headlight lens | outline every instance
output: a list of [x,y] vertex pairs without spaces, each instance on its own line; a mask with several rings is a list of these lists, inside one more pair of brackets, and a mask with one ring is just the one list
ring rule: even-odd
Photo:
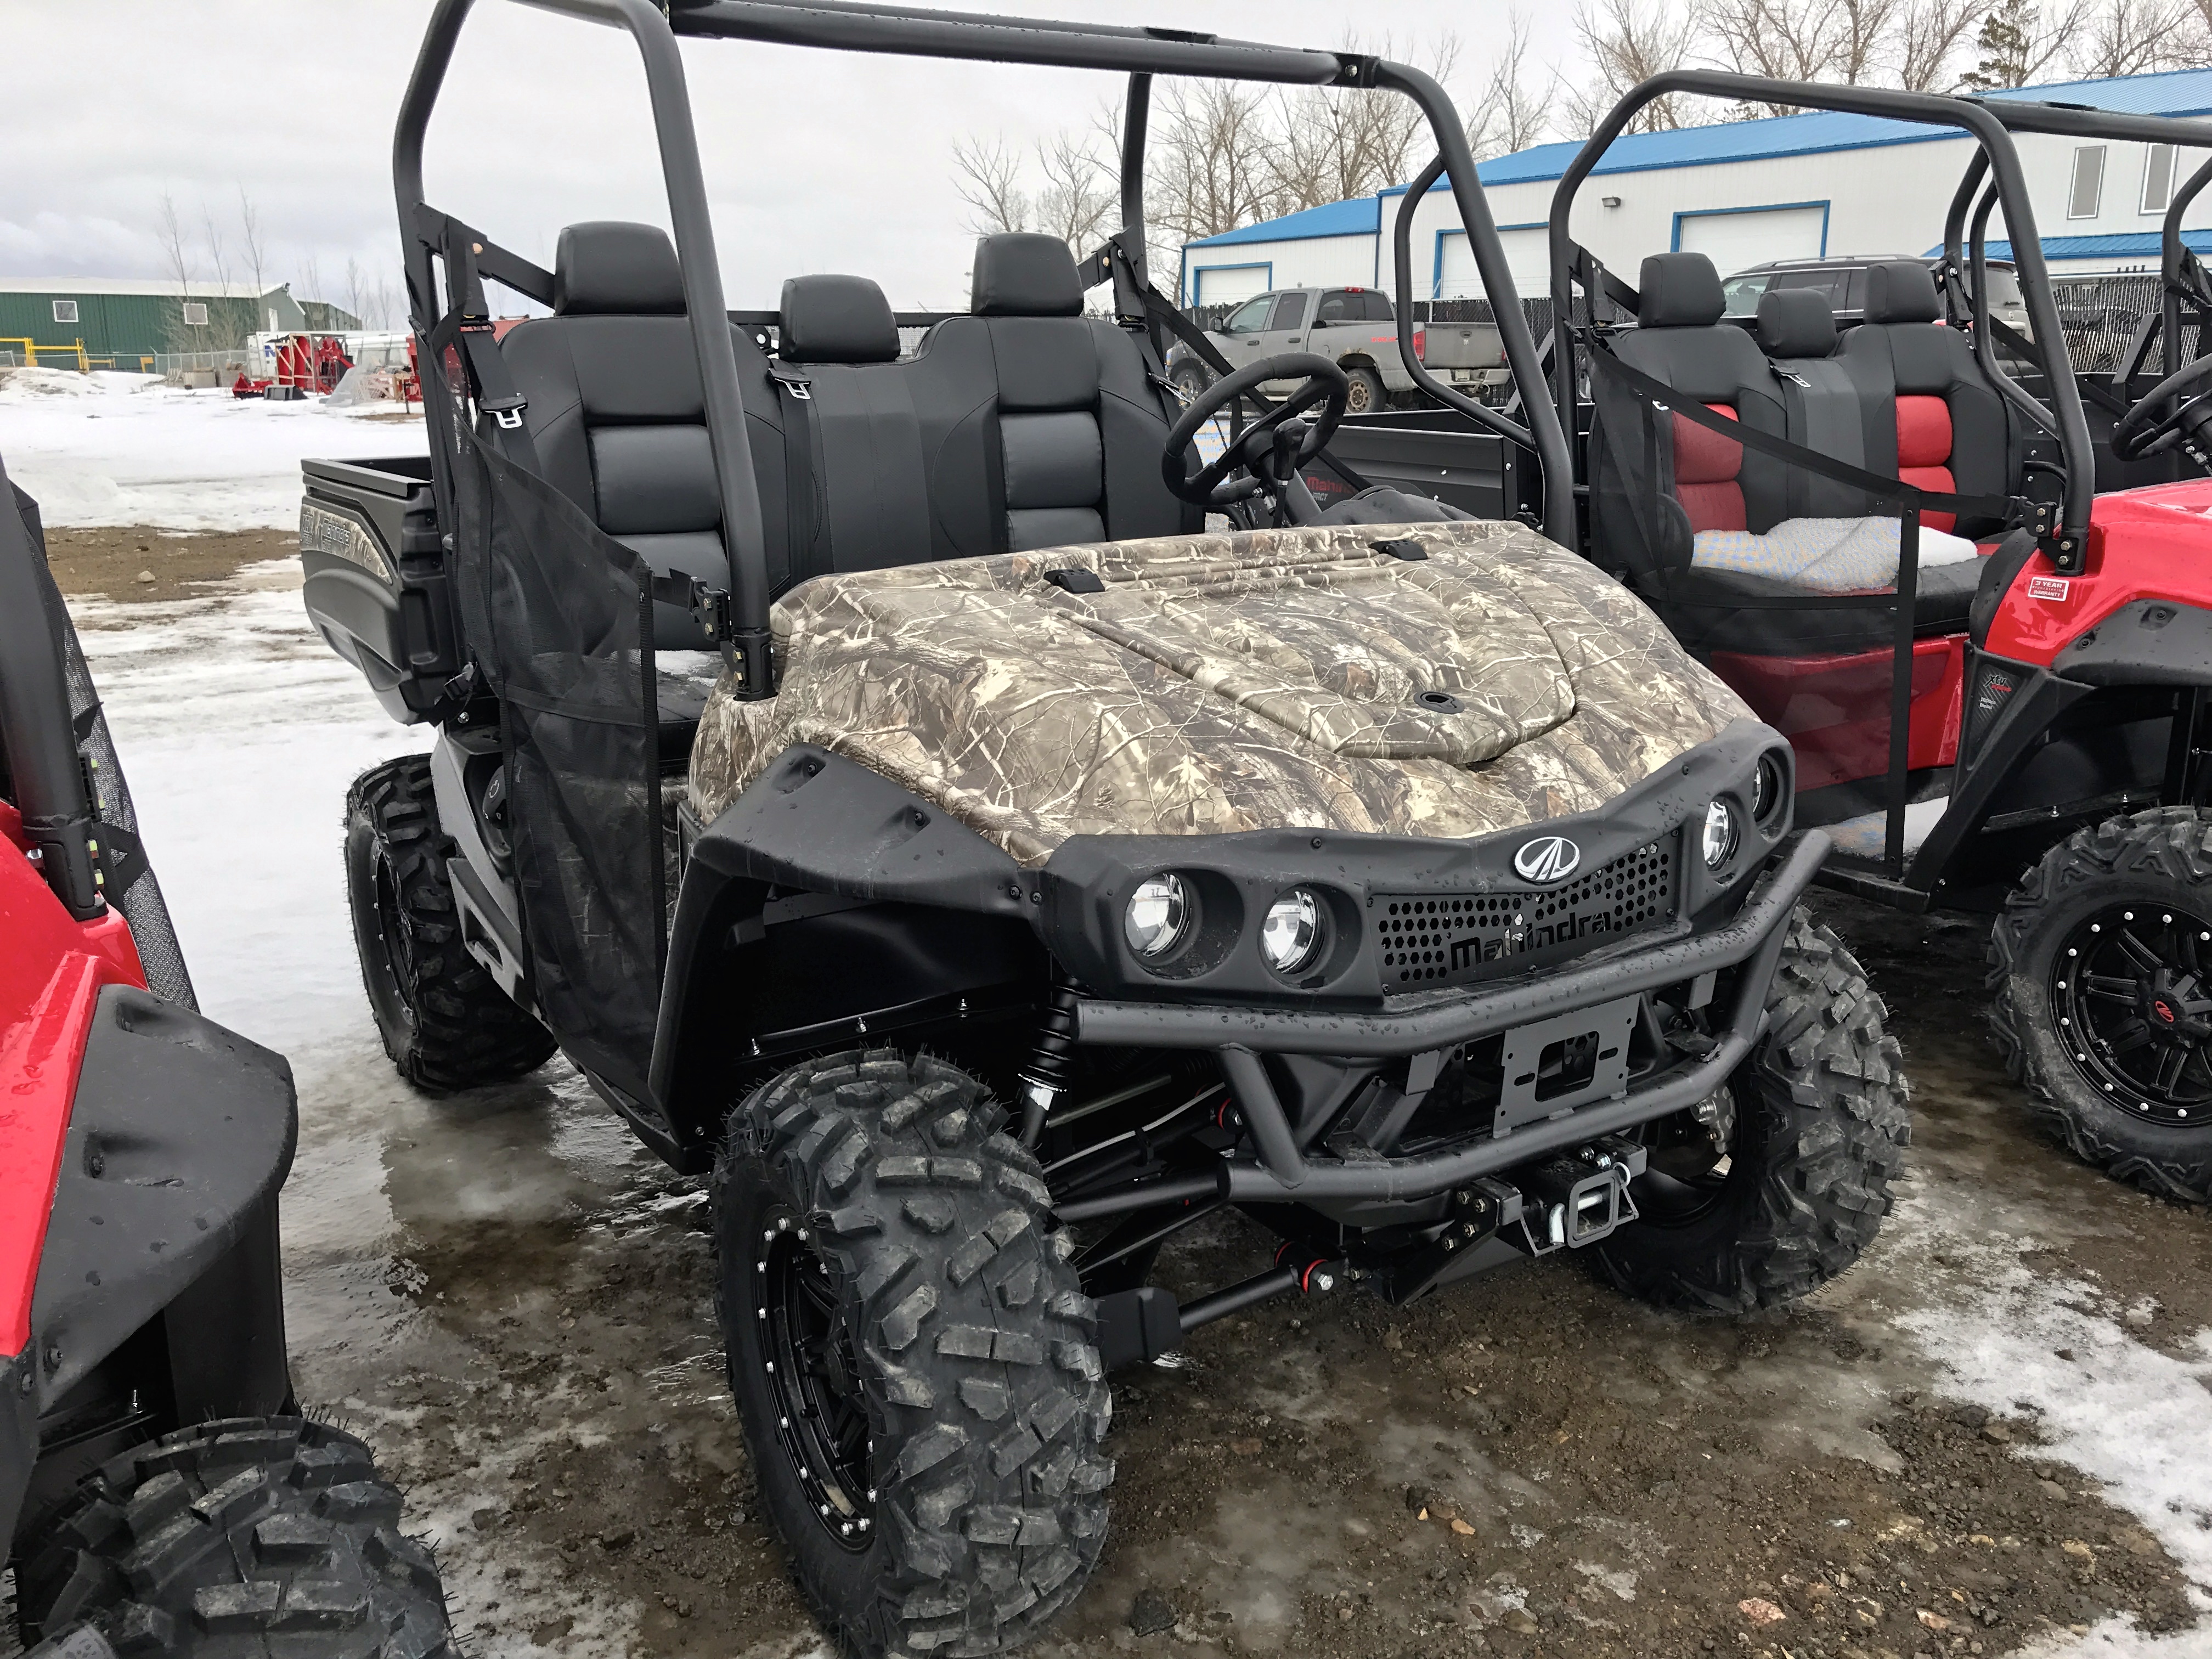
[[1152,876],[1139,884],[1129,901],[1125,915],[1125,936],[1130,949],[1141,957],[1154,960],[1167,954],[1182,940],[1189,922],[1190,908],[1185,884],[1180,877],[1171,873]]
[[1735,813],[1726,801],[1717,799],[1709,805],[1705,816],[1702,836],[1703,859],[1710,869],[1719,870],[1736,851],[1739,836]]
[[1779,763],[1771,754],[1759,757],[1754,774],[1752,811],[1754,817],[1764,823],[1769,817],[1778,800],[1782,788],[1782,769]]
[[1305,889],[1294,889],[1276,898],[1267,912],[1262,926],[1261,942],[1262,954],[1270,967],[1280,974],[1294,974],[1309,966],[1318,953],[1322,942],[1321,907],[1315,895]]

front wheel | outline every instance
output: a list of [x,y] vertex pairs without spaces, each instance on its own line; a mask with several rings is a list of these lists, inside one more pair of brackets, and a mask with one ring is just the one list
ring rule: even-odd
[[1884,1009],[1855,958],[1832,932],[1796,910],[1767,1000],[1766,1034],[1721,1091],[1692,1111],[1648,1127],[1648,1169],[1632,1190],[1641,1217],[1589,1249],[1601,1272],[1620,1289],[1662,1306],[1740,1315],[1796,1301],[1852,1265],[1869,1245],[1891,1205],[1890,1188],[1911,1136],[1900,1046],[1884,1031]]
[[1170,377],[1177,396],[1186,404],[1203,392],[1211,382],[1211,377],[1204,368],[1193,362],[1186,361],[1178,364],[1172,371]]
[[1094,1334],[1094,1305],[1081,1293],[1067,1236],[1051,1228],[1048,1194],[1035,1158],[998,1129],[999,1113],[980,1085],[942,1061],[878,1051],[838,1054],[794,1066],[734,1112],[713,1184],[720,1310],[731,1383],[766,1508],[785,1544],[796,1582],[841,1653],[993,1655],[1030,1638],[1078,1593],[1097,1562],[1104,1538],[1113,1466],[1098,1450],[1111,1411]]
[[1993,928],[1990,950],[1992,1030],[2012,1077],[2027,1086],[2032,1107],[2079,1157],[2147,1191],[2185,1201],[2212,1202],[2212,820],[2192,808],[2165,807],[2107,820],[2073,834],[2021,878]]
[[552,1054],[555,1041],[538,1022],[508,998],[465,945],[447,860],[453,845],[441,832],[428,756],[416,753],[385,763],[358,777],[348,796],[345,850],[348,895],[364,988],[386,1051],[404,1079],[426,1093],[441,1094],[510,1079],[538,1068]]

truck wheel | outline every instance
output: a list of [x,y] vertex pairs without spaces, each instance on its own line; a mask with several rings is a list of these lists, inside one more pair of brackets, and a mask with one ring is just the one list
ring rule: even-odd
[[348,894],[364,987],[387,1054],[403,1077],[425,1093],[441,1094],[517,1078],[541,1066],[555,1050],[554,1039],[536,1019],[512,1001],[464,946],[446,860],[453,844],[441,831],[427,755],[410,755],[386,763],[359,776],[348,793],[345,853]]
[[1000,1115],[981,1085],[948,1064],[881,1051],[845,1053],[793,1067],[734,1112],[714,1183],[720,1303],[731,1381],[761,1490],[802,1592],[841,1653],[993,1655],[1032,1637],[1081,1589],[1103,1545],[1113,1466],[1097,1449],[1110,1416],[1091,1302],[1080,1293],[1067,1236],[1050,1227],[1047,1192],[1034,1158],[997,1128]]
[[1170,377],[1177,395],[1186,405],[1191,402],[1212,383],[1212,378],[1202,366],[1186,360],[1176,367]]
[[1722,1091],[1692,1111],[1646,1127],[1650,1166],[1631,1191],[1642,1216],[1589,1249],[1601,1272],[1619,1288],[1662,1306],[1735,1315],[1796,1301],[1851,1266],[1870,1243],[1891,1206],[1890,1186],[1911,1135],[1900,1047],[1883,1030],[1884,1009],[1850,951],[1801,908],[1795,913],[1767,1001],[1768,1031]]
[[2108,820],[2073,834],[2022,875],[1993,927],[1989,954],[1992,1029],[2011,1077],[2026,1085],[2032,1108],[2079,1157],[2147,1191],[2186,1202],[2212,1202],[2212,820],[2192,808],[2164,807]]
[[1376,412],[1387,407],[1387,394],[1379,375],[1370,368],[1352,368],[1346,370],[1349,386],[1346,410],[1348,415],[1362,415]]
[[444,1659],[453,1652],[443,1594],[429,1549],[400,1533],[401,1494],[378,1475],[366,1446],[335,1428],[296,1419],[219,1420],[178,1431],[118,1457],[98,1471],[19,1556],[19,1619],[34,1652],[98,1652],[82,1633],[89,1626],[120,1655],[156,1652],[164,1659],[282,1652],[306,1659]]

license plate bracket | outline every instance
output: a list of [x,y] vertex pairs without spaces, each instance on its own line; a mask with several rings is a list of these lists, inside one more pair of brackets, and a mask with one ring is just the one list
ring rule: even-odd
[[1620,1097],[1626,1094],[1629,1042],[1638,1014],[1641,996],[1632,995],[1514,1028],[1503,1035],[1501,1059],[1503,1075],[1492,1132],[1501,1133],[1525,1124],[1543,1121],[1595,1101]]

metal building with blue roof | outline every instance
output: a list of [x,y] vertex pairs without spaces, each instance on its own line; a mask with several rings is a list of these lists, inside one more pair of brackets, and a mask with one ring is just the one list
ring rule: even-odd
[[[1613,143],[1578,196],[1574,228],[1577,240],[1631,277],[1645,253],[1684,249],[1709,252],[1723,274],[1767,260],[1848,254],[1905,256],[1929,252],[1940,239],[1944,210],[1974,146],[1957,130],[1842,112],[1809,112],[1626,136]],[[2172,191],[2204,155],[2166,146],[2022,135],[2017,139],[2045,252],[2055,272],[2081,273],[2151,268],[2156,263],[2159,224]],[[1182,292],[1184,303],[1213,303],[1279,287],[1348,284],[1393,286],[1387,254],[1405,185],[1194,240],[1182,250]],[[1557,141],[1485,161],[1478,167],[1521,292],[1542,293],[1547,287],[1547,231],[1553,189],[1580,144]],[[2068,102],[2134,113],[2181,117],[2212,114],[2212,68],[2019,88],[1990,97]],[[1442,180],[1416,208],[1412,243],[1415,295],[1443,298],[1481,292],[1455,206]],[[2212,252],[2212,191],[2192,210],[2190,244]],[[1992,257],[2008,257],[2010,245],[1993,225]]]

